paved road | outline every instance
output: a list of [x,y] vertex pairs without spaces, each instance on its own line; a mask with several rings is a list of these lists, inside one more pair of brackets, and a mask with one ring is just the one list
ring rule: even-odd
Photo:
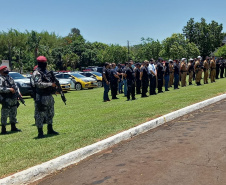
[[119,185],[226,185],[226,100],[224,100],[184,116],[150,131],[129,140],[121,143],[107,150],[93,156],[77,164],[72,166],[33,184],[46,185],[110,185],[114,184]]

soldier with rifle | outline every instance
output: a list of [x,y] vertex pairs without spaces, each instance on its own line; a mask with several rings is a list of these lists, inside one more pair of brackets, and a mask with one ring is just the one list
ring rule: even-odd
[[18,99],[24,104],[25,104],[24,100],[23,100],[19,91],[19,89],[16,85],[13,79],[8,75],[9,73],[7,66],[1,66],[0,69],[0,103],[2,104],[1,115],[1,124],[2,128],[1,130],[1,134],[7,134],[6,128],[7,120],[8,115],[9,117],[9,118],[11,126],[11,131],[14,132],[20,132],[21,130],[16,127],[16,123],[17,121],[16,117],[17,113],[17,108],[19,105]]
[[40,55],[37,59],[38,67],[33,73],[31,81],[33,86],[35,87],[35,118],[35,123],[38,129],[38,138],[44,138],[43,130],[43,126],[44,120],[45,120],[48,126],[47,127],[47,134],[58,135],[59,133],[53,130],[52,123],[53,123],[54,111],[54,99],[52,95],[54,93],[58,90],[61,94],[61,97],[65,104],[66,100],[62,92],[62,90],[59,84],[59,80],[57,83],[55,76],[54,78],[53,72],[50,72],[46,69],[47,65],[47,61],[46,57]]

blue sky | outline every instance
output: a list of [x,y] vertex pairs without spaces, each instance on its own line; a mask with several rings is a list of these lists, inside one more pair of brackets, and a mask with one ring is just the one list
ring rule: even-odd
[[115,44],[126,45],[128,39],[131,45],[140,43],[142,37],[146,38],[148,37],[161,41],[175,33],[182,33],[182,29],[190,18],[195,18],[195,21],[200,21],[201,17],[205,18],[208,24],[213,20],[222,23],[224,27],[223,31],[226,32],[226,0],[217,0],[213,1],[209,0],[127,0],[66,0],[62,1],[58,0],[0,0],[0,31],[7,31],[11,28],[16,29],[22,32],[34,30],[39,32],[43,31],[54,32],[60,36],[66,36],[73,27],[80,29],[81,33],[86,40],[92,42],[98,41],[108,44]]

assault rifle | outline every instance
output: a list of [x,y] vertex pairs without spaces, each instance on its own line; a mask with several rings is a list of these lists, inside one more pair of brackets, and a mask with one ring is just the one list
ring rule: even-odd
[[[25,103],[24,99],[22,98],[16,87],[16,85],[11,84],[8,78],[6,78],[6,81],[9,85],[11,89],[12,87],[15,91],[15,95],[17,99],[19,99],[22,104],[24,104],[24,106],[26,106]],[[19,102],[18,101],[18,103],[19,103]],[[18,105],[19,107],[19,104]]]
[[62,100],[65,104],[66,106],[66,97],[65,97],[62,89],[60,85],[59,80],[57,80],[53,72],[53,71],[48,72],[51,74],[51,78],[54,83],[55,83],[57,87],[56,91],[60,93],[61,94],[61,98]]

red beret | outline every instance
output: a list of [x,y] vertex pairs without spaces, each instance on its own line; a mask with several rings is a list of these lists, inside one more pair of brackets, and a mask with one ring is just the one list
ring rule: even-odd
[[42,56],[38,56],[40,57],[37,57],[37,61],[40,62],[47,62],[47,61],[46,57]]
[[0,69],[0,71],[8,67],[6,66],[1,66]]

